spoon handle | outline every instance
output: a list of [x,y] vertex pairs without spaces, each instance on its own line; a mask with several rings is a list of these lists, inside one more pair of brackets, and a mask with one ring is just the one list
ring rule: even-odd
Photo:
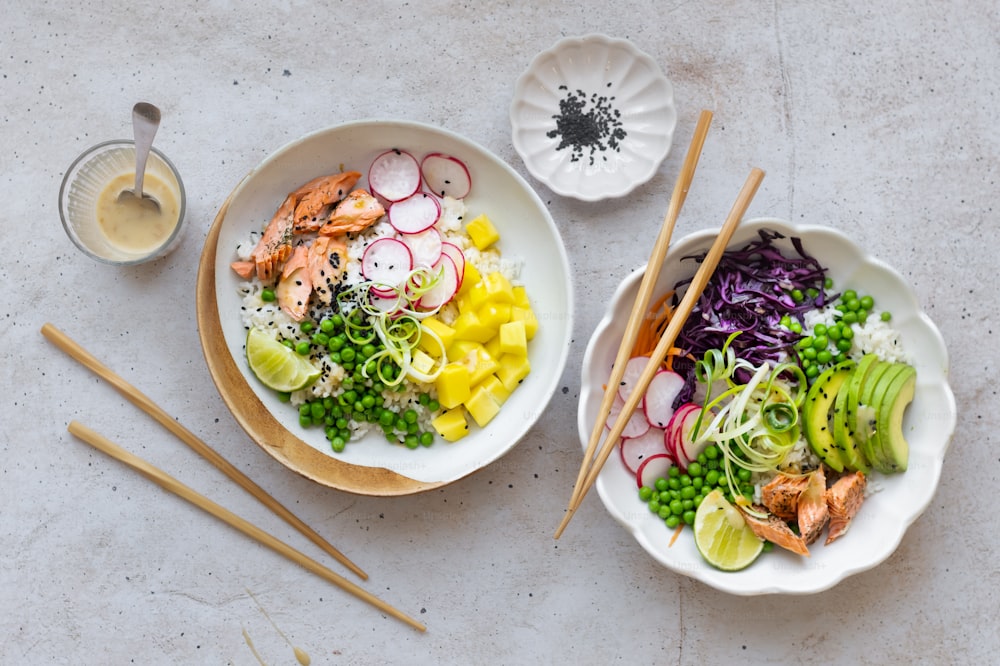
[[146,164],[151,146],[160,121],[160,110],[154,105],[144,102],[139,102],[134,106],[132,117],[136,156],[135,193],[138,198],[142,198],[142,188]]

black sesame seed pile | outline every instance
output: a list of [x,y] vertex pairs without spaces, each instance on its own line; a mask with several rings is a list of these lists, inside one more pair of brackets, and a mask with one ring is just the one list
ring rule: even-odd
[[[558,88],[567,92],[565,98],[559,102],[559,113],[553,116],[556,121],[556,128],[546,133],[549,138],[561,137],[556,150],[570,149],[572,162],[579,161],[586,156],[590,165],[594,165],[596,154],[610,150],[619,151],[621,142],[628,135],[622,126],[621,112],[612,106],[615,96],[609,97],[593,93],[589,96],[582,90],[571,91],[564,85]],[[602,154],[603,161],[608,159]]]

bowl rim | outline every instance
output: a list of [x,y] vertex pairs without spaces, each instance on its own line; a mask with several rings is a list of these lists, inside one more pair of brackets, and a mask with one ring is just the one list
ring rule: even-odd
[[[347,132],[360,127],[391,125],[403,131],[414,130],[446,136],[486,158],[520,186],[550,226],[564,262],[569,266],[566,250],[553,219],[538,194],[509,164],[480,144],[449,130],[427,123],[398,119],[371,118],[350,121],[316,129],[286,143],[267,156],[238,181],[220,208],[208,232],[200,259],[197,277],[197,315],[203,354],[214,382],[229,410],[253,441],[289,469],[324,486],[360,495],[375,496],[397,496],[421,493],[448,485],[483,469],[508,453],[529,433],[530,426],[525,428],[507,445],[490,457],[484,456],[479,464],[456,477],[430,481],[421,481],[383,467],[372,467],[354,464],[323,453],[303,441],[273,417],[254,423],[245,413],[267,410],[251,388],[245,375],[237,365],[226,342],[221,323],[216,288],[218,243],[223,224],[231,203],[252,181],[253,176],[287,152],[322,135]],[[541,394],[548,403],[554,394],[568,358],[569,344],[561,344],[557,362],[558,371],[545,382]],[[566,276],[567,335],[572,337],[572,281]]]
[[167,167],[176,179],[179,199],[178,219],[171,234],[157,247],[145,254],[126,260],[117,260],[101,256],[94,252],[81,241],[69,222],[65,206],[68,190],[73,177],[87,160],[100,151],[110,147],[134,147],[135,143],[133,139],[112,139],[97,143],[80,153],[70,164],[63,176],[59,190],[58,207],[61,223],[66,234],[74,245],[88,257],[103,264],[119,266],[132,266],[148,262],[165,256],[178,240],[183,232],[186,213],[186,192],[180,172],[171,160],[155,146],[151,146],[150,152],[158,157]]
[[[673,85],[657,61],[648,53],[626,38],[614,37],[601,32],[592,32],[581,35],[564,37],[536,54],[515,81],[514,91],[508,111],[513,146],[530,174],[558,195],[586,202],[594,202],[624,197],[651,180],[670,153],[677,122],[677,116]],[[568,48],[585,46],[591,44],[600,44],[626,52],[634,59],[643,63],[665,85],[667,93],[666,106],[673,110],[673,121],[665,133],[668,139],[662,154],[653,158],[648,172],[639,177],[623,182],[622,186],[607,193],[561,185],[538,169],[524,142],[520,122],[520,108],[523,102],[527,85],[544,60]]]

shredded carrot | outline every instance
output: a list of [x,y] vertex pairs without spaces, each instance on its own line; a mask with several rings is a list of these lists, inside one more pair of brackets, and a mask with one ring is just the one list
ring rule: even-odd
[[[637,335],[636,341],[633,347],[633,357],[640,356],[648,356],[652,354],[669,323],[674,311],[669,302],[675,292],[671,290],[662,295],[651,307],[644,318]],[[666,369],[672,370],[674,356],[682,355],[683,351],[675,346],[668,350],[663,366]]]
[[684,529],[685,523],[681,522],[675,529],[673,534],[668,544],[668,547],[672,547],[677,539]]

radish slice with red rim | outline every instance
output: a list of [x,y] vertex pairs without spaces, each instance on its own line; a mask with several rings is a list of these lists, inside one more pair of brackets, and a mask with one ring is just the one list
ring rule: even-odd
[[432,275],[437,278],[437,282],[427,291],[422,294],[418,302],[418,308],[426,310],[433,310],[447,303],[454,297],[458,290],[460,282],[455,264],[447,254],[441,254],[438,261],[431,269]]
[[464,278],[465,266],[466,259],[463,250],[453,243],[446,241],[441,244],[441,252],[452,259],[458,272],[460,284]]
[[[651,428],[642,411],[636,409],[626,423],[621,435],[624,438],[632,438],[641,436]],[[613,427],[621,410],[624,405],[624,401],[620,397],[616,397],[611,406],[606,423],[608,429]]]
[[400,310],[404,299],[397,291],[391,291],[385,294],[379,293],[373,288],[370,288],[368,296],[370,305],[377,310],[388,314],[392,314]]
[[663,432],[655,428],[649,428],[639,436],[622,439],[619,446],[621,458],[627,469],[635,475],[641,464],[647,459],[652,456],[664,453],[663,444]]
[[412,269],[412,253],[405,243],[395,238],[384,237],[376,240],[367,247],[362,255],[361,266],[362,275],[368,280],[376,283],[376,289],[380,286],[389,287],[399,286],[407,279]]
[[471,188],[471,176],[465,164],[460,160],[452,156],[434,152],[424,157],[421,163],[420,168],[424,181],[431,192],[442,197],[446,196],[461,199],[468,195]]
[[373,194],[377,195],[390,202],[400,201],[416,193],[420,187],[421,178],[420,165],[414,156],[404,151],[394,149],[383,152],[374,159],[369,168],[368,182]]
[[644,486],[654,488],[657,480],[661,478],[667,478],[669,473],[670,468],[674,466],[672,459],[665,452],[647,457],[640,465],[636,473],[637,486],[641,488]]
[[[696,460],[698,455],[707,447],[707,441],[694,441],[695,430],[700,414],[701,410],[697,407],[686,412],[680,424],[679,433],[679,440],[678,447],[683,450],[684,457],[690,462]],[[709,417],[712,415],[708,414],[705,416]],[[703,428],[706,425],[703,421]]]
[[441,216],[441,207],[436,197],[422,192],[418,192],[406,198],[395,202],[390,205],[387,212],[389,222],[399,232],[405,234],[411,234],[423,232],[433,226]]
[[639,377],[642,373],[650,359],[648,356],[639,356],[628,359],[618,389],[618,395],[623,401],[628,400]]
[[411,234],[405,234],[400,240],[407,245],[411,252],[413,267],[432,267],[437,263],[442,255],[443,242],[440,233],[433,227],[419,233]]
[[662,428],[666,427],[674,412],[674,403],[685,384],[685,378],[676,372],[661,369],[651,380],[643,399],[643,410],[651,425]]

